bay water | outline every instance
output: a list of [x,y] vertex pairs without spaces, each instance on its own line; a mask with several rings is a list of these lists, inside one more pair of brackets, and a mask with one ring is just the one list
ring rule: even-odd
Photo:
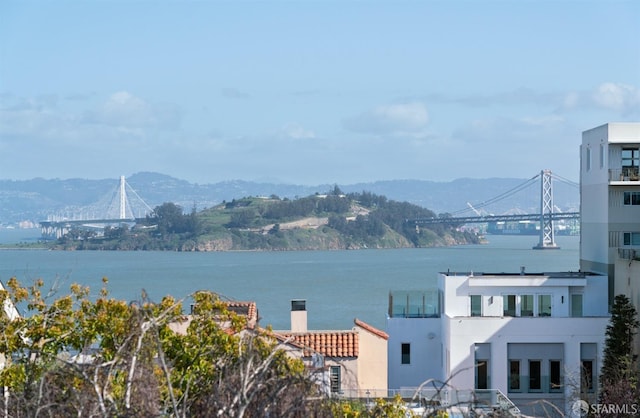
[[[306,299],[309,329],[351,329],[355,317],[384,331],[389,290],[418,290],[434,286],[439,272],[501,272],[518,273],[523,266],[528,272],[577,271],[579,267],[579,236],[556,236],[556,243],[562,248],[554,250],[533,250],[539,239],[535,236],[488,236],[487,244],[415,249],[272,252],[216,252],[202,253],[180,252],[74,251],[24,250],[17,249],[0,250],[0,280],[4,283],[14,275],[24,284],[30,284],[36,279],[43,279],[47,288],[58,282],[58,295],[67,294],[72,283],[90,286],[92,295],[97,296],[102,286],[102,277],[109,279],[108,288],[112,297],[129,301],[139,300],[143,291],[155,302],[167,295],[189,302],[189,294],[199,290],[210,290],[230,299],[255,301],[258,307],[261,326],[272,325],[274,329],[288,329],[290,325],[290,300]],[[18,231],[0,230],[0,242],[17,242]],[[19,241],[37,239],[22,231]]]

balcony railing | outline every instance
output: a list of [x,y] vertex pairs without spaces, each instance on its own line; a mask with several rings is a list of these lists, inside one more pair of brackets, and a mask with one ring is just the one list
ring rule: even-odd
[[372,389],[348,390],[341,391],[340,398],[357,399],[370,404],[380,398],[391,400],[398,396],[403,399],[408,407],[420,412],[420,416],[428,410],[432,411],[443,410],[469,411],[471,416],[471,411],[478,412],[483,409],[499,416],[519,416],[520,410],[507,396],[497,389],[477,390],[457,390],[450,388],[405,388],[395,390],[391,389],[384,391]]
[[640,171],[638,167],[626,167],[619,169],[609,169],[609,181],[640,181]]
[[620,259],[629,260],[640,260],[640,248],[618,248],[618,256]]
[[440,317],[441,311],[441,292],[437,289],[423,291],[392,291],[389,295],[389,308],[388,313],[390,318],[436,318]]
[[561,393],[565,390],[562,384],[562,379],[558,382],[553,382],[550,376],[543,375],[539,376],[515,375],[510,376],[509,393]]

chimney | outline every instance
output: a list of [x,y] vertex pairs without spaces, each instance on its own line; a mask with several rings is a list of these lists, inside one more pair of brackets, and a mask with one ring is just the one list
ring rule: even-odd
[[307,332],[307,321],[306,300],[300,299],[291,300],[291,332]]

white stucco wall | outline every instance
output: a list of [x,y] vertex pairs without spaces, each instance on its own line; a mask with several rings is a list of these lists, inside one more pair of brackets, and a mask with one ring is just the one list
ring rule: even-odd
[[[426,379],[431,378],[442,379],[443,364],[442,359],[442,318],[387,318],[387,334],[389,334],[388,351],[388,389],[399,389],[405,387],[417,387]],[[409,343],[411,348],[411,364],[401,364],[402,353],[401,352],[401,343]]]

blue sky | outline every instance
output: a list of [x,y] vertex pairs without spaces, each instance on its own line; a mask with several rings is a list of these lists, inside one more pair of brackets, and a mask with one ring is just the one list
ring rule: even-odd
[[142,171],[155,171],[201,184],[236,179],[302,184],[351,183],[398,179],[446,181],[458,178],[531,177],[544,168],[571,179],[578,180],[578,149],[583,131],[610,121],[640,121],[640,1],[625,1],[153,1],[0,1],[0,179],[62,178],[114,178]]

